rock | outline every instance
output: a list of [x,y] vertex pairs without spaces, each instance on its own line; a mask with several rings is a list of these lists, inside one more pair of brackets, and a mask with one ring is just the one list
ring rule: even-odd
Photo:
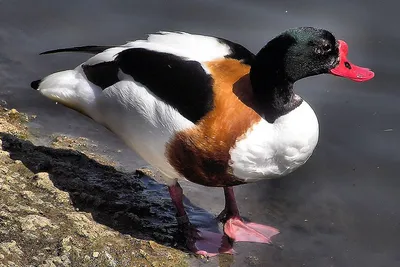
[[50,179],[49,176],[49,174],[45,172],[40,172],[36,174],[35,174],[33,178],[35,182],[36,183],[34,184],[40,188],[45,189],[51,192],[54,190],[54,185]]
[[9,113],[12,114],[18,114],[19,112],[15,109],[14,108],[10,110]]
[[74,212],[66,214],[69,219],[73,221],[75,228],[76,233],[83,237],[94,240],[95,239],[99,237],[114,236],[116,234],[110,231],[107,228],[101,225],[97,224],[93,224],[91,220],[86,216],[86,214],[79,212]]
[[38,214],[39,212],[38,210],[32,207],[27,206],[18,204],[15,204],[15,206],[8,206],[8,210],[11,212],[16,213],[23,213]]
[[26,188],[26,184],[20,183],[19,183],[16,185],[20,188],[18,189],[22,189],[22,190]]
[[22,231],[34,231],[48,227],[53,228],[58,228],[58,227],[53,225],[49,219],[45,217],[37,215],[28,215],[28,216],[21,218],[20,219],[21,227]]
[[68,203],[70,202],[70,198],[68,193],[58,189],[54,185],[50,178],[48,173],[46,172],[40,172],[36,174],[33,176],[34,184],[40,188],[44,189],[53,194],[58,202],[63,203]]
[[5,184],[0,184],[0,190],[2,191],[13,192],[13,190],[11,190],[11,187],[9,185]]
[[8,261],[6,266],[9,267],[20,267],[18,265],[11,261]]
[[67,254],[71,251],[72,247],[70,244],[71,244],[72,237],[70,236],[67,237],[62,239],[61,244],[61,250],[63,254]]
[[4,156],[9,157],[10,155],[10,153],[6,151],[1,150],[0,152],[0,156]]
[[23,198],[38,204],[42,204],[44,203],[36,194],[31,191],[29,191],[25,190],[20,193]]
[[113,257],[106,251],[105,252],[105,256],[107,259],[108,266],[112,267],[116,267],[117,265],[117,263]]
[[[3,210],[0,210],[0,216],[2,219],[3,220],[11,220],[13,217],[11,213],[7,211]],[[0,208],[4,208],[3,204],[1,207],[0,205]]]
[[6,175],[8,176],[5,176],[5,180],[8,184],[13,185],[11,184],[16,184],[17,182],[14,178],[14,177],[10,175]]
[[84,261],[87,262],[91,261],[91,260],[90,256],[86,255],[84,257]]
[[71,263],[70,259],[66,256],[65,255],[60,257],[59,256],[53,257],[45,261],[45,263],[41,265],[38,266],[42,267],[53,267],[64,266],[66,267],[71,265]]
[[9,170],[6,166],[1,166],[0,169],[0,174],[7,174]]
[[21,176],[19,173],[15,172],[11,174],[11,177],[15,179],[16,178],[22,177]]
[[12,240],[11,242],[6,242],[0,243],[0,251],[5,254],[8,255],[16,255],[21,256],[24,254],[20,248],[17,245],[16,241]]
[[[165,209],[161,209],[146,197],[142,197],[145,186],[138,176],[117,171],[110,160],[91,151],[92,141],[80,138],[76,139],[62,140],[52,147],[37,146],[26,140],[30,136],[24,124],[26,116],[18,111],[6,111],[0,107],[0,267],[27,266],[58,266],[167,266],[187,266],[187,254],[179,250],[154,242],[142,241],[136,237],[135,231],[143,238],[153,238],[155,233],[163,237],[157,240],[165,240],[165,233],[154,227],[142,228],[150,222],[143,221],[143,216],[153,216],[146,211],[154,208],[161,216],[154,215],[154,221],[163,220]],[[129,196],[138,195],[137,201],[132,201]],[[129,227],[134,223],[134,231]],[[123,204],[115,204],[118,200]],[[67,150],[69,144],[73,145]],[[59,184],[63,190],[58,189]],[[119,215],[114,218],[114,213]],[[119,196],[121,189],[123,194]],[[9,158],[12,153],[13,159]]]
[[70,203],[70,197],[68,193],[58,189],[55,189],[54,193],[57,201],[60,203]]

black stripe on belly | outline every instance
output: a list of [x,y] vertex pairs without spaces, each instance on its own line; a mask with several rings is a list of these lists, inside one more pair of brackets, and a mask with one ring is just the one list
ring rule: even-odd
[[133,77],[134,80],[145,86],[154,94],[159,98],[178,110],[184,117],[195,123],[208,113],[213,107],[213,80],[211,76],[207,74],[199,62],[195,61],[186,60],[176,55],[139,48],[132,48],[120,52],[115,60],[118,64],[119,68],[125,73]]

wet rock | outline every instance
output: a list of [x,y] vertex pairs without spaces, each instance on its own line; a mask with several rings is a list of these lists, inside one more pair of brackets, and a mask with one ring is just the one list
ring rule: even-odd
[[[142,192],[145,188],[141,179],[137,175],[118,172],[103,158],[98,160],[96,153],[89,154],[89,148],[96,147],[87,140],[68,138],[59,139],[56,148],[36,146],[26,140],[29,136],[23,123],[25,115],[16,111],[8,111],[0,108],[0,267],[27,266],[187,266],[187,254],[159,243],[140,240],[136,237],[148,239],[158,236],[157,240],[163,242],[166,236],[170,236],[170,227],[165,233],[158,224],[150,224],[151,218],[156,221],[169,222],[169,217],[161,217],[169,207],[156,195],[148,196]],[[90,145],[80,145],[85,141]]]

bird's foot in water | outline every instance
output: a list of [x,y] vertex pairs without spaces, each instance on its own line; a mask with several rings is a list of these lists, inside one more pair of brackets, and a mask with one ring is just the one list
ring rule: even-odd
[[269,244],[273,242],[271,242],[271,238],[279,233],[279,230],[273,227],[255,223],[251,222],[245,222],[238,216],[232,216],[226,220],[224,226],[224,230],[225,234],[235,241],[238,242],[248,242],[265,243]]
[[229,254],[233,254],[234,252],[230,241],[228,236],[213,232],[207,231],[203,229],[197,228],[188,222],[180,225],[180,227],[183,232],[186,239],[186,244],[189,250],[196,254],[210,257],[215,256],[222,253]]

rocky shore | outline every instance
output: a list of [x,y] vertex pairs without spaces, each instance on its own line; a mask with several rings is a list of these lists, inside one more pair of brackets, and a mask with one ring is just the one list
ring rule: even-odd
[[190,258],[184,249],[182,242],[178,237],[173,211],[166,189],[142,173],[125,173],[117,171],[109,160],[90,152],[88,141],[83,138],[76,139],[64,136],[56,136],[51,146],[37,146],[32,143],[25,123],[31,118],[13,109],[10,110],[0,107],[0,266],[140,266],[187,266]]

